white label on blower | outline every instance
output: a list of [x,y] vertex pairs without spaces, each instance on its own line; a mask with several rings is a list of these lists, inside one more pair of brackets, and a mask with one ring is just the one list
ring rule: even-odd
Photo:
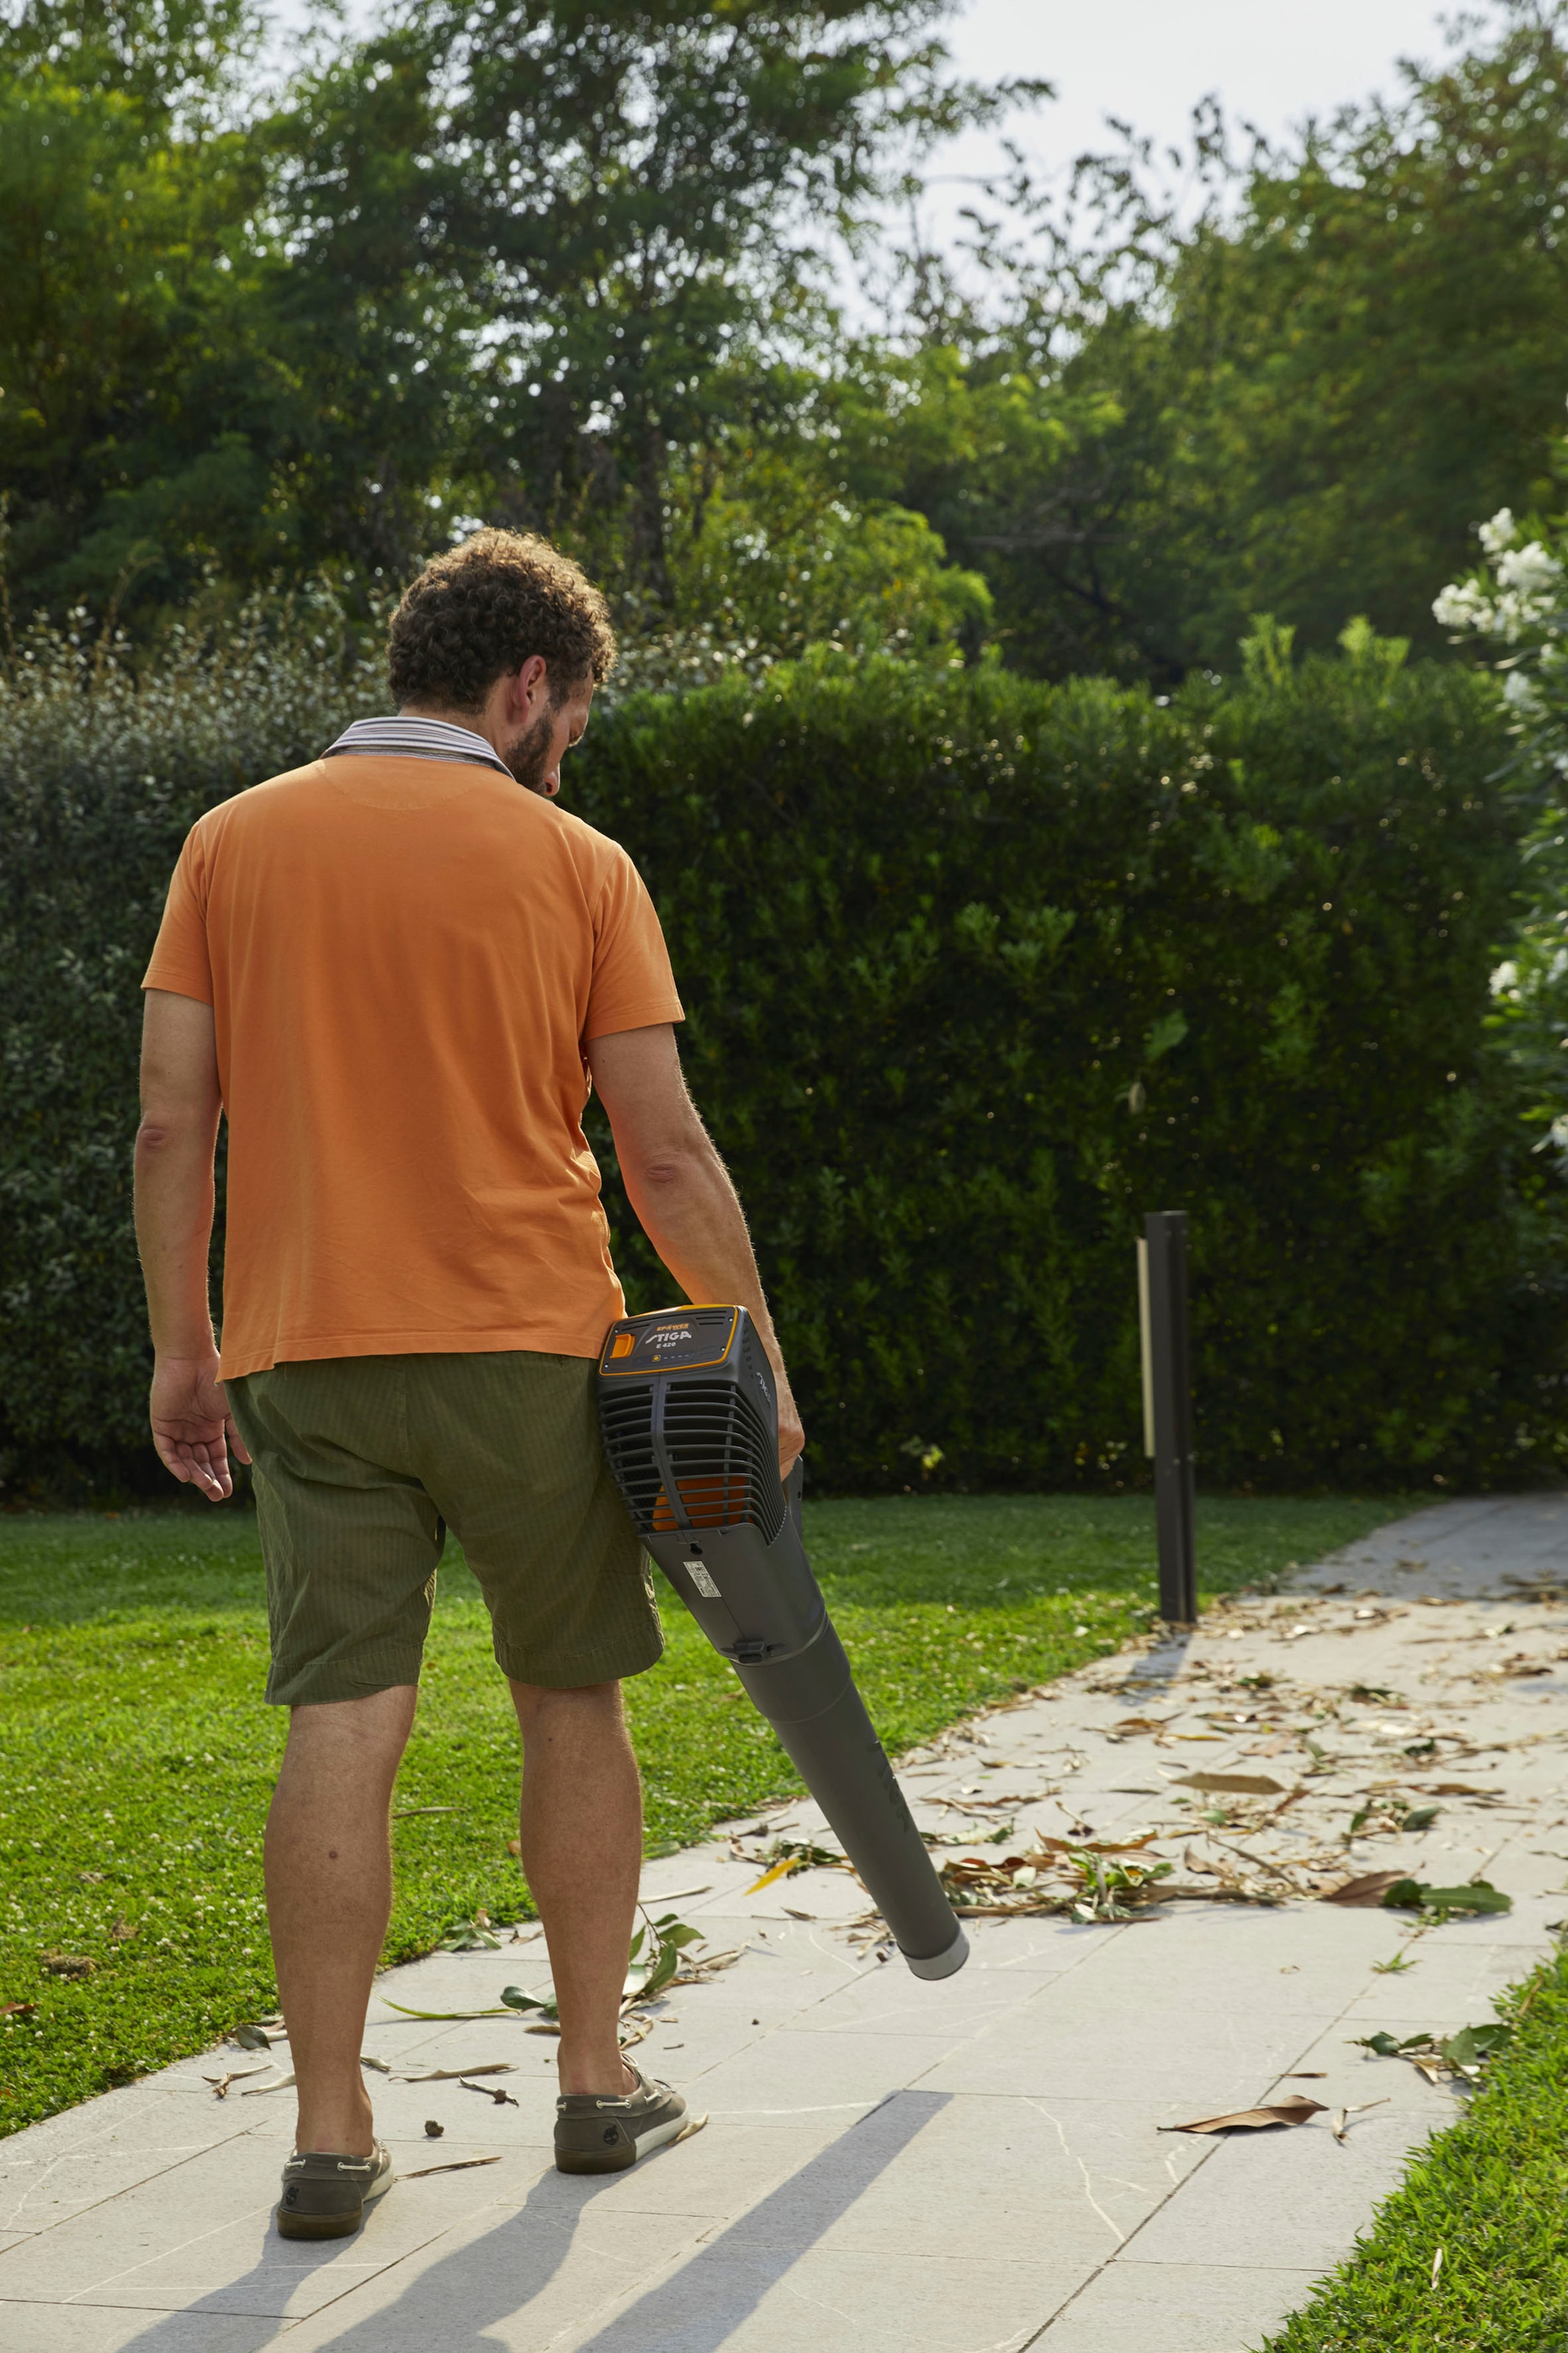
[[707,1598],[720,1598],[720,1588],[702,1562],[696,1560],[688,1560],[683,1565],[690,1577],[699,1593]]

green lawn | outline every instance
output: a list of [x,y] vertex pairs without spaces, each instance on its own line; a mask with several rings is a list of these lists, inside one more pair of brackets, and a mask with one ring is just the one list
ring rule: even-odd
[[1563,2227],[1564,2187],[1568,2174],[1568,1960],[1557,1959],[1500,2006],[1500,2014],[1518,2021],[1517,2039],[1497,2061],[1468,2114],[1414,2162],[1404,2184],[1384,2204],[1358,2252],[1268,2344],[1270,2353],[1568,2353],[1568,2235]]
[[[195,2050],[275,2000],[260,1889],[259,1834],[285,1725],[261,1701],[267,1630],[255,1521],[246,1508],[193,1505],[159,1512],[0,1517],[0,2003],[37,2003],[0,2024],[0,2135]],[[1155,1595],[1152,1507],[1144,1498],[908,1498],[813,1504],[805,1526],[814,1558],[886,1744],[896,1752],[1016,1686],[1039,1683],[1112,1648],[1148,1616]],[[519,1744],[477,1590],[459,1557],[448,1557],[426,1663],[422,1709],[399,1784],[398,1807],[452,1806],[397,1823],[398,1893],[387,1957],[416,1956],[479,1905],[502,1920],[530,1909],[508,1841],[513,1835]],[[628,1692],[646,1786],[650,1845],[697,1839],[712,1821],[795,1787],[787,1761],[721,1662],[671,1602],[666,1659]],[[1366,1531],[1415,1500],[1214,1501],[1199,1504],[1199,1558],[1209,1592],[1268,1579]],[[43,1970],[47,1954],[86,1957],[94,1969],[73,1982]]]

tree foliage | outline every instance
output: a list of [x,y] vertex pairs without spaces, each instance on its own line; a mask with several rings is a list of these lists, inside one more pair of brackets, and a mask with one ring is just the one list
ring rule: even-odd
[[1568,8],[1510,0],[1489,27],[1470,22],[1453,58],[1410,76],[1398,101],[1352,109],[1282,147],[1237,151],[1218,114],[1200,109],[1173,195],[1144,143],[1080,163],[1068,199],[1018,174],[977,223],[970,280],[928,255],[911,258],[910,301],[919,351],[874,354],[862,378],[889,416],[867,445],[880,491],[924,512],[955,558],[986,575],[1009,660],[1047,676],[1100,670],[1171,683],[1194,666],[1228,668],[1252,612],[1269,609],[1324,650],[1352,612],[1437,652],[1431,596],[1473,554],[1475,525],[1501,504],[1537,504],[1550,478],[1568,374]]
[[[0,473],[19,602],[150,612],[216,576],[233,590],[329,574],[364,600],[478,517],[543,529],[589,562],[636,630],[749,659],[825,640],[849,647],[1001,646],[1009,666],[1047,677],[1097,670],[1172,685],[1194,668],[1227,668],[1252,611],[1269,610],[1321,650],[1352,613],[1439,652],[1430,598],[1468,560],[1480,517],[1544,497],[1568,379],[1568,0],[1510,0],[1393,102],[1352,109],[1277,149],[1237,150],[1212,111],[1194,130],[1199,203],[1168,197],[1147,150],[1083,161],[1066,200],[1017,168],[975,201],[970,270],[918,251],[889,269],[885,226],[943,137],[1040,90],[958,79],[941,39],[951,0],[446,0],[388,7],[363,36],[327,23],[279,83],[260,73],[249,0],[16,0],[0,16]],[[847,254],[871,269],[882,324],[848,332],[839,313]]]
[[[471,514],[548,530],[667,627],[701,618],[790,651],[808,631],[864,642],[950,635],[984,606],[974,583],[934,584],[943,550],[921,518],[838,493],[839,546],[816,565],[793,543],[825,498],[821,470],[789,429],[813,384],[804,355],[830,341],[829,254],[899,190],[922,148],[1003,102],[952,76],[934,28],[947,0],[681,0],[615,10],[571,0],[449,0],[393,15],[230,122],[177,95],[208,90],[224,27],[168,5],[110,20],[96,6],[29,8],[0,68],[7,164],[0,184],[1,477],[12,506],[12,564],[23,598],[178,597],[211,569],[242,586],[273,576],[396,580]],[[852,615],[803,587],[823,571],[860,584]],[[237,69],[247,26],[231,0],[226,54]]]

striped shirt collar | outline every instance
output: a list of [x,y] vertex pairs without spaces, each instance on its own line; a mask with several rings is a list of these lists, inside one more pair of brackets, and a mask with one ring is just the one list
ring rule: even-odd
[[430,718],[408,715],[370,718],[353,723],[321,756],[329,758],[339,755],[395,756],[489,765],[515,783],[516,779],[492,746],[478,733],[461,725]]

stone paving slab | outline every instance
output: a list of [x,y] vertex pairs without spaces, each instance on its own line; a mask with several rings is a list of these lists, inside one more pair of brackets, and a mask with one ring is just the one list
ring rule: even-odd
[[[1553,1947],[1568,1894],[1568,1495],[1446,1504],[1291,1576],[1289,1593],[1233,1598],[1190,1633],[1149,1641],[950,1733],[900,1768],[919,1821],[954,1855],[993,1862],[1047,1838],[1147,1845],[1196,1896],[1131,1919],[1083,1921],[1059,1913],[973,1917],[969,1968],[930,1986],[887,1957],[850,1874],[819,1868],[748,1893],[778,1835],[833,1845],[808,1801],[773,1808],[646,1871],[645,1900],[692,1921],[728,1963],[656,2004],[637,2058],[681,2084],[708,2126],[692,2139],[605,2182],[563,2179],[551,2166],[554,2047],[517,2016],[414,2020],[395,2010],[484,2010],[510,1982],[546,1992],[549,1963],[536,1929],[480,1953],[435,1956],[381,1978],[364,2040],[379,2119],[403,2172],[474,2156],[495,2163],[397,2184],[354,2241],[300,2247],[269,2229],[292,2099],[263,2074],[215,2097],[211,2077],[258,2063],[230,2045],[0,2142],[0,2345],[27,2353],[1246,2353],[1345,2254],[1415,2149],[1460,2110],[1463,2094],[1357,2048],[1358,2037],[1474,2024]],[[1483,1874],[1515,1899],[1509,1913],[1421,1929],[1410,1916],[1317,1901],[1349,1875],[1394,1867],[1444,1885]],[[1161,2129],[1290,2091],[1354,2109],[1343,2145],[1321,2116],[1300,2128],[1215,2140]],[[505,2105],[419,2072],[506,2062]],[[1215,1793],[1189,1786],[1195,1772],[1267,1777],[1272,1793]],[[1398,1828],[1417,1804],[1440,1809],[1424,1831]]]
[[1050,2325],[1050,2353],[1128,2353],[1133,2347],[1152,2353],[1231,2353],[1230,2348],[1258,2343],[1282,2314],[1304,2303],[1319,2274],[1311,2268],[1289,2269],[1274,2264],[1241,2270],[1194,2263],[1116,2263],[1099,2273]]

